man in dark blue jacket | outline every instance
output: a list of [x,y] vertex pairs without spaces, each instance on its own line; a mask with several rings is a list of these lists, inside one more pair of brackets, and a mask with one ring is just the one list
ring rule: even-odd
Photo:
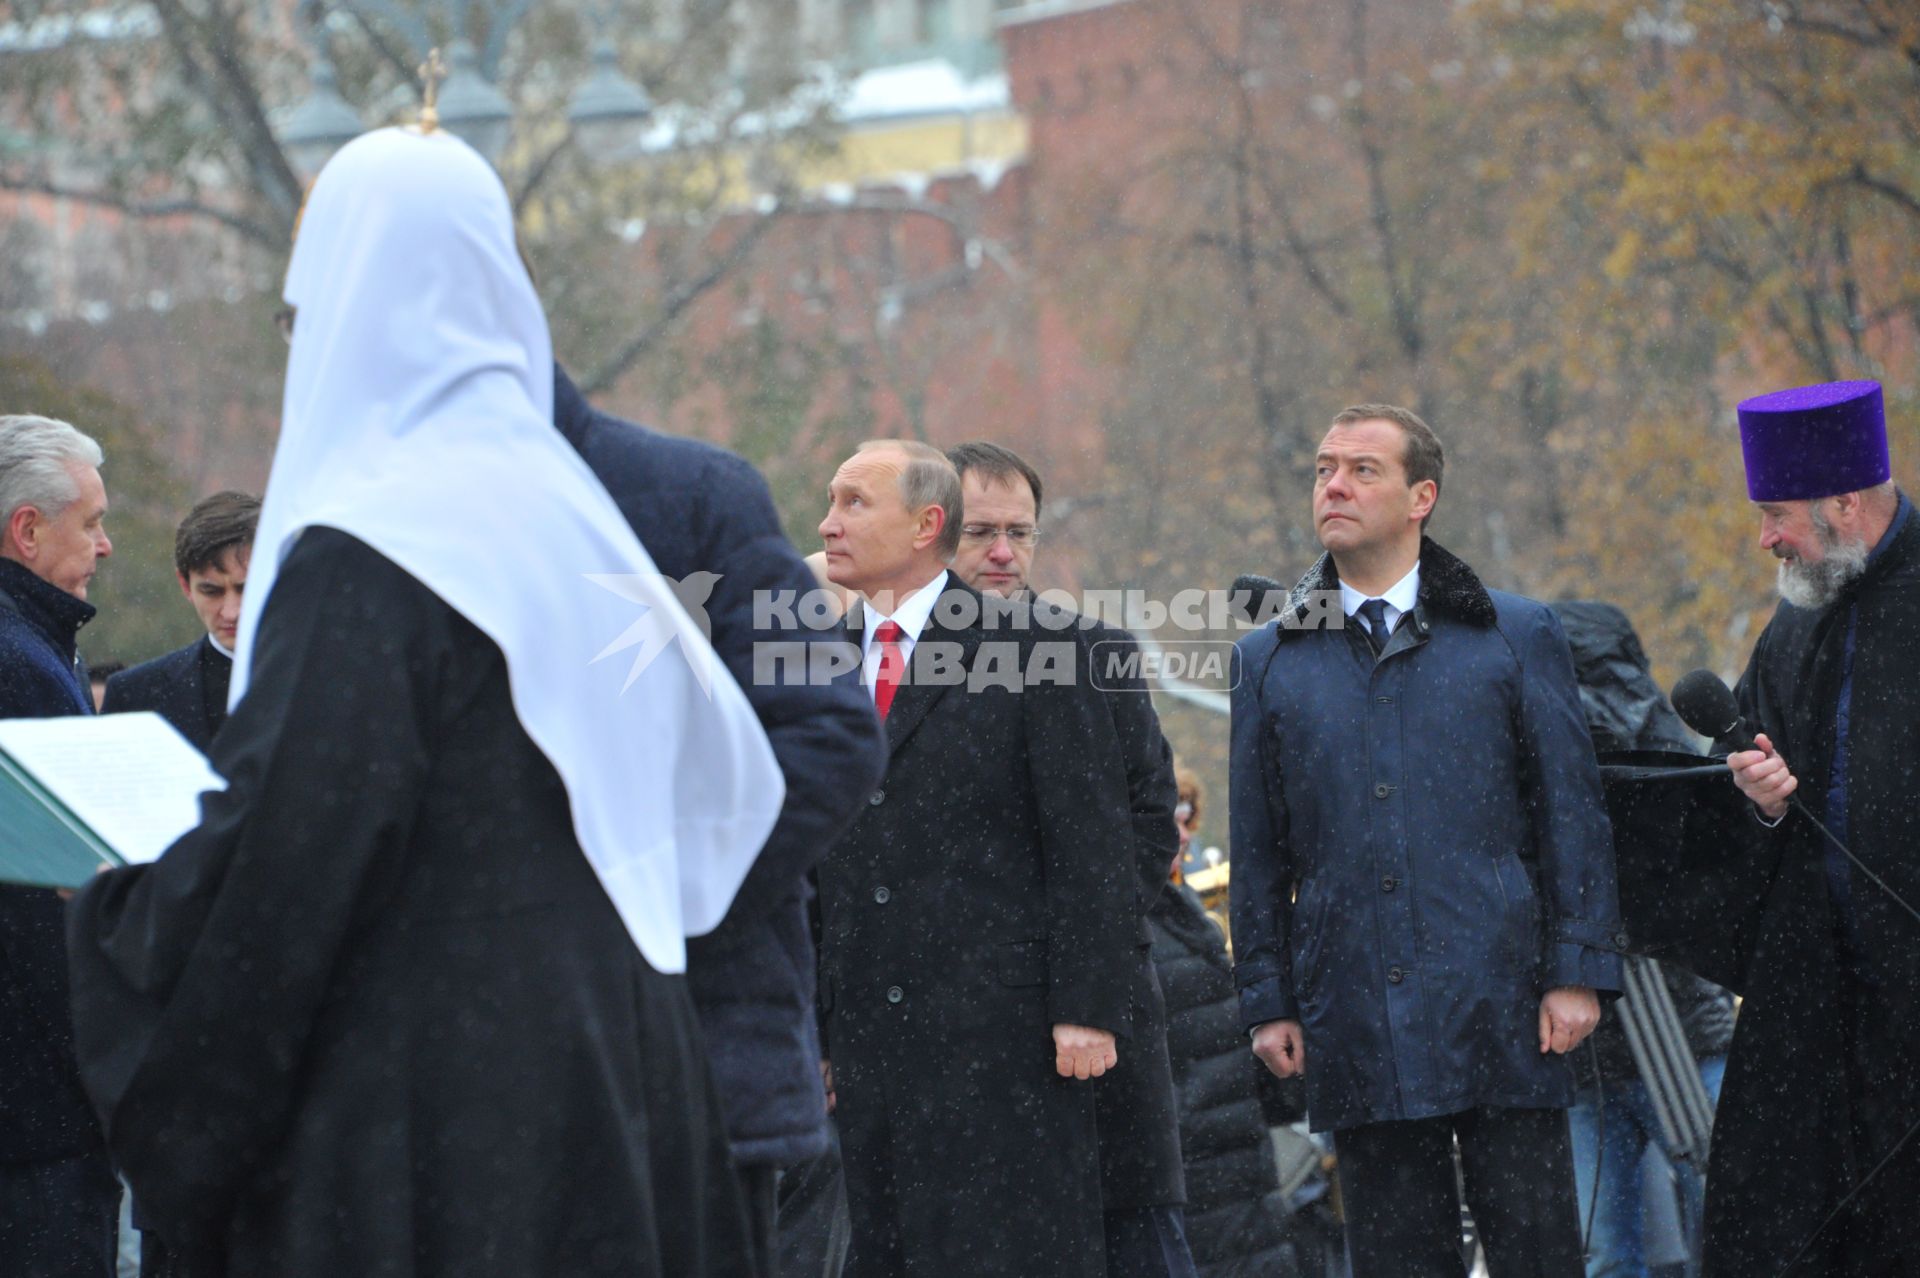
[[688,978],[724,1104],[733,1156],[753,1210],[760,1274],[773,1274],[774,1189],[778,1170],[818,1157],[827,1148],[826,1111],[814,1001],[815,963],[806,910],[806,874],[843,830],[882,774],[886,755],[877,717],[855,669],[830,681],[755,678],[755,644],[846,643],[840,624],[802,635],[776,628],[781,609],[768,606],[756,617],[755,596],[812,592],[816,580],[782,532],[765,482],[745,460],[712,445],[650,431],[594,410],[562,370],[555,368],[555,423],[606,487],[663,574],[675,580],[696,619],[706,610],[712,644],[757,711],[785,777],[787,793],[781,816],[719,930],[690,942]]
[[[111,1278],[114,1258],[119,1191],[91,1108],[81,1088],[73,1052],[61,902],[52,890],[0,885],[0,1273],[12,1278]],[[84,715],[94,711],[89,684],[76,650],[76,634],[96,612],[85,596],[98,561],[112,552],[102,524],[108,503],[98,469],[103,457],[96,443],[66,423],[30,416],[0,416],[0,662],[0,718]]]
[[225,490],[198,502],[178,527],[175,544],[176,576],[182,591],[206,629],[206,635],[183,648],[115,675],[108,680],[103,713],[150,710],[160,714],[204,754],[227,717],[228,693],[242,601],[261,500],[248,494]]
[[1317,456],[1312,515],[1324,554],[1274,621],[1237,644],[1232,733],[1233,924],[1242,1015],[1258,1055],[1281,1078],[1305,1073],[1311,1124],[1334,1132],[1355,1278],[1463,1275],[1452,1149],[1458,1139],[1468,1200],[1494,1275],[1581,1275],[1583,1268],[1567,1122],[1573,1079],[1563,1059],[1598,1023],[1598,993],[1618,991],[1620,933],[1609,826],[1567,642],[1545,605],[1483,587],[1470,568],[1422,534],[1439,494],[1444,454],[1419,416],[1391,405],[1359,405],[1338,414]]

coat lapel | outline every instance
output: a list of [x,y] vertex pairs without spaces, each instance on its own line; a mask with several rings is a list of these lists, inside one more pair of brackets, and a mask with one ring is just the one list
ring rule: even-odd
[[[960,649],[960,666],[970,670],[974,653],[983,638],[979,626],[956,628],[942,624],[942,607],[937,603],[933,613],[914,646],[910,667],[910,679],[898,688],[885,723],[890,753],[897,753],[918,727],[931,709],[954,685],[950,677],[944,682],[934,682],[922,674],[931,662],[934,644],[957,645]],[[964,586],[950,585],[940,598],[942,604],[956,594],[972,595]],[[973,600],[973,615],[978,615],[978,597]]]

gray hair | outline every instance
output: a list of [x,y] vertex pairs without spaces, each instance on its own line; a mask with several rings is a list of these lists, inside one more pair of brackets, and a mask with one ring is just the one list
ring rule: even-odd
[[951,563],[959,549],[963,513],[961,480],[957,469],[944,453],[928,444],[915,440],[880,439],[863,442],[857,452],[880,448],[891,448],[901,451],[907,459],[899,478],[900,493],[909,511],[918,512],[930,506],[939,506],[944,513],[944,522],[935,548],[944,562]]
[[0,521],[8,520],[23,506],[33,506],[49,516],[57,515],[80,496],[71,468],[76,465],[100,467],[104,456],[97,442],[66,422],[35,415],[0,415]]

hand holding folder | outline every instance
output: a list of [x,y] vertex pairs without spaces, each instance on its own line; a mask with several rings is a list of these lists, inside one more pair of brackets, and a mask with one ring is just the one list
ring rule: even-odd
[[45,887],[79,887],[102,867],[154,861],[182,834],[199,824],[199,795],[226,786],[205,758],[158,714],[143,712],[107,716],[0,720],[0,882]]

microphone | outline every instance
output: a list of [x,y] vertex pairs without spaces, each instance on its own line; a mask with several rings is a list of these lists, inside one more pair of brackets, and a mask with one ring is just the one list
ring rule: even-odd
[[1757,749],[1753,734],[1742,719],[1734,695],[1719,676],[1707,669],[1697,669],[1685,675],[1674,685],[1670,699],[1676,713],[1691,730],[1714,741],[1725,741],[1736,751]]
[[[1272,578],[1260,574],[1246,573],[1236,577],[1230,590],[1230,604],[1241,619],[1251,624],[1266,611],[1269,600],[1276,595],[1284,600],[1288,589]],[[1247,599],[1244,608],[1237,603],[1241,595]]]
[[[1736,751],[1757,749],[1753,733],[1740,715],[1737,702],[1723,680],[1709,670],[1697,669],[1682,677],[1674,686],[1670,699],[1676,712],[1690,729],[1714,740],[1726,742]],[[1866,877],[1909,915],[1920,921],[1920,912],[1864,863],[1821,822],[1795,794],[1788,798],[1789,807],[1810,823]]]

